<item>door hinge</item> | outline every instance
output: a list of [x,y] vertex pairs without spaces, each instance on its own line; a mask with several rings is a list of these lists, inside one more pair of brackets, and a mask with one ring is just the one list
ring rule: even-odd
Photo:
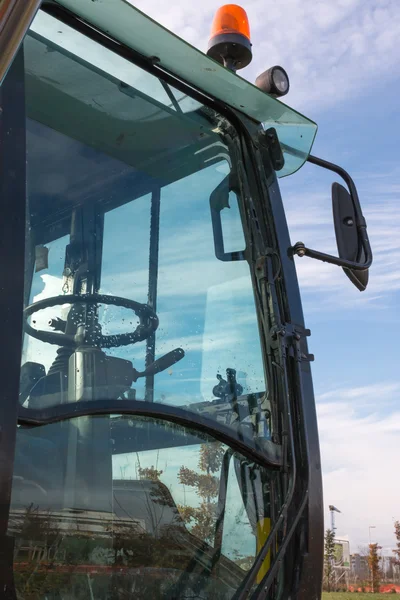
[[314,355],[303,351],[301,341],[302,339],[311,335],[311,330],[295,325],[288,323],[286,323],[279,326],[272,328],[270,332],[270,338],[273,342],[275,346],[280,343],[281,347],[283,357],[288,355],[300,362],[305,361],[310,362],[314,361]]

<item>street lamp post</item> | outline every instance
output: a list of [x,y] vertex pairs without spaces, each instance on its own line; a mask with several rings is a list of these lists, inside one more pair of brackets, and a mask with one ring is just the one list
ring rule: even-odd
[[369,526],[369,545],[371,545],[371,529],[375,529],[377,527],[375,526]]
[[[369,526],[369,555],[371,555],[371,529],[375,529],[377,527],[375,526]],[[371,562],[370,566],[370,570],[371,586],[372,591],[374,591],[373,587],[373,576],[372,565],[372,561],[369,562]]]
[[[335,511],[336,513],[340,513],[342,512],[333,505],[329,505],[329,510],[331,514],[331,530],[334,537],[336,529],[335,525]],[[337,567],[335,564],[335,559],[331,559],[331,566],[333,573],[334,582],[335,588],[336,590],[337,578],[338,574],[337,571]]]

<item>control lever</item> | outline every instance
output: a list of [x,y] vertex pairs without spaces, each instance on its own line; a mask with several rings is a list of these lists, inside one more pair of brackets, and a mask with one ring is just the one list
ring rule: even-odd
[[227,377],[226,381],[219,373],[216,376],[219,382],[213,389],[213,395],[225,402],[231,402],[243,393],[243,388],[236,380],[236,370],[230,368],[226,369]]
[[136,382],[138,378],[143,377],[154,375],[158,373],[167,369],[178,362],[185,356],[185,351],[181,348],[177,348],[172,351],[166,354],[155,361],[145,369],[145,371],[140,372],[133,368],[132,369],[132,381]]
[[229,402],[238,420],[240,420],[240,416],[239,407],[237,399],[243,392],[243,387],[236,381],[236,370],[229,367],[226,371],[227,378],[226,380],[219,374],[216,375],[219,382],[213,389],[213,394],[224,402]]

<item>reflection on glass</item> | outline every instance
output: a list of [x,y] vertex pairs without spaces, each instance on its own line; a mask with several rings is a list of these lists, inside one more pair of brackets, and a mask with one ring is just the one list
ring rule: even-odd
[[231,599],[253,562],[260,536],[260,525],[273,517],[269,491],[274,484],[271,473],[212,438],[189,429],[148,418],[113,417],[75,418],[67,422],[30,429],[18,428],[17,443],[9,534],[15,538],[14,567],[18,597],[41,599],[95,598],[99,600],[123,599],[133,593],[135,598],[190,599],[194,594],[201,599]]
[[[96,43],[62,25],[63,44],[56,44],[55,20],[45,15],[25,42],[29,213],[27,232],[26,299],[31,304],[26,319],[20,402],[25,408],[37,410],[91,400],[129,399],[178,406],[232,427],[246,424],[246,435],[270,438],[271,426],[251,275],[245,252],[244,220],[247,210],[240,192],[229,185],[244,176],[235,160],[233,129],[222,116],[180,94],[150,74],[139,77],[141,69],[127,62],[103,47],[94,60]],[[167,103],[153,93],[154,85],[166,93]],[[222,247],[225,253],[222,259],[217,250]]]

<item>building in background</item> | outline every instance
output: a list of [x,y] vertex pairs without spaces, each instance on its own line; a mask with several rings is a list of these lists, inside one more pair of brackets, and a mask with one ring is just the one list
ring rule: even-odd
[[351,555],[350,560],[351,565],[350,572],[350,577],[352,582],[358,582],[367,580],[369,576],[369,570],[367,557],[359,553],[354,553],[356,554]]
[[396,559],[392,556],[386,556],[384,563],[384,570],[385,580],[395,582],[400,582],[400,566],[396,564]]

